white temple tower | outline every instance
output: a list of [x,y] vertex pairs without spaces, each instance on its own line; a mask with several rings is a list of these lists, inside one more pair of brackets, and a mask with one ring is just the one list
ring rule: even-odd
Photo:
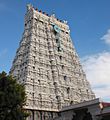
[[62,107],[72,104],[80,103],[81,102],[91,100],[95,98],[95,96],[91,89],[90,85],[86,78],[85,74],[79,61],[79,59],[71,40],[69,27],[66,22],[67,21],[61,21],[57,19],[54,15],[50,16],[35,9],[30,5],[28,5],[27,8],[27,12],[25,16],[25,26],[23,35],[21,40],[14,60],[10,72],[13,76],[15,76],[19,83],[21,83],[25,85],[27,96],[27,103],[25,107],[27,109],[32,110],[32,118],[28,119],[44,120],[42,116],[45,116],[46,120],[51,120],[55,117],[54,112],[58,112]]

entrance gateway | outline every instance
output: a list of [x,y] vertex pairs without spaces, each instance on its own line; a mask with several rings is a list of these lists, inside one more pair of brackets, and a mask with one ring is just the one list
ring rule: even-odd
[[[24,84],[27,96],[26,106],[24,108],[30,111],[32,115],[27,119],[32,120],[53,120],[60,119],[59,116],[62,112],[58,112],[61,110],[66,106],[74,105],[82,103],[85,101],[95,100],[95,96],[91,89],[90,85],[86,78],[86,76],[79,61],[79,58],[77,54],[71,39],[70,35],[70,31],[69,27],[66,22],[58,19],[53,15],[50,16],[44,12],[40,11],[39,11],[29,4],[28,6],[27,4],[27,11],[25,15],[25,19],[24,30],[22,38],[19,44],[19,48],[17,50],[10,72],[18,81],[20,83]],[[81,110],[75,110],[74,116],[76,117],[79,116],[79,111]],[[89,110],[84,108],[84,113],[88,115],[86,117],[91,116],[88,112],[88,111]]]

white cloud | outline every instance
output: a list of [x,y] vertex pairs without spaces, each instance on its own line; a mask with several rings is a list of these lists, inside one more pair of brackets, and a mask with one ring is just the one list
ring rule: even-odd
[[88,56],[87,56],[83,58],[82,59],[83,66],[87,76],[87,78],[90,82],[95,93],[97,97],[101,97],[105,100],[108,100],[108,98],[110,102],[110,53],[108,52],[104,52],[99,54]]
[[110,28],[107,32],[101,39],[105,41],[106,44],[110,45]]

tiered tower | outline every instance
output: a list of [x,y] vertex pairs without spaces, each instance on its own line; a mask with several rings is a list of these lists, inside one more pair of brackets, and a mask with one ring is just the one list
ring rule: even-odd
[[[43,113],[45,117],[46,115],[48,120],[50,115],[50,118],[54,118],[53,112],[58,112],[63,106],[67,106],[71,104],[74,104],[90,100],[95,98],[95,96],[90,87],[89,83],[86,79],[86,77],[81,65],[79,61],[79,59],[74,47],[73,47],[71,38],[70,37],[70,31],[66,21],[62,21],[55,18],[55,15],[48,16],[46,13],[33,8],[30,4],[27,7],[27,12],[25,16],[25,29],[17,51],[16,54],[10,73],[14,76],[15,76],[19,83],[21,83],[25,85],[25,87],[27,95],[27,103],[25,107],[25,108],[33,111],[32,114],[33,117],[39,120],[43,119]],[[36,115],[35,113],[36,110]],[[48,111],[47,113],[45,112]]]

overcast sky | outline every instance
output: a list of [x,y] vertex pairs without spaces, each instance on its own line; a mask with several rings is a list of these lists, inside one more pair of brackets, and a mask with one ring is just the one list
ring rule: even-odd
[[33,4],[34,7],[46,12],[51,15],[53,13],[55,13],[57,18],[64,20],[67,20],[70,27],[71,32],[71,36],[73,40],[74,44],[79,56],[82,63],[87,76],[87,78],[90,82],[95,93],[97,97],[102,97],[104,101],[105,100],[110,101],[110,0],[0,0],[0,72],[4,70],[8,73],[12,63],[12,61],[15,55],[19,42],[21,39],[24,28],[24,17],[26,10],[26,4],[29,3]]

